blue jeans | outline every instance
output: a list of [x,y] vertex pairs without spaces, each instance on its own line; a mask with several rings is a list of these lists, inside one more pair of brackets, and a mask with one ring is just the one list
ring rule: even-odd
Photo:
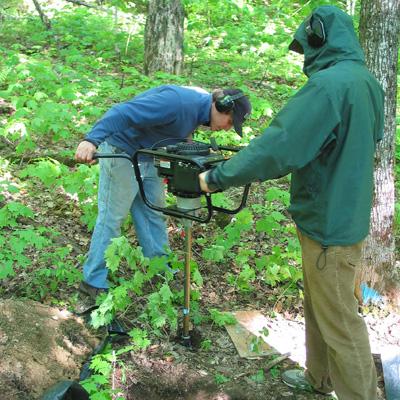
[[[85,282],[97,288],[108,288],[107,276],[108,272],[104,258],[104,253],[113,238],[119,237],[121,233],[121,227],[129,212],[130,211],[139,243],[143,250],[143,254],[147,257],[161,256],[165,254],[168,247],[168,239],[164,215],[147,207],[144,203],[138,190],[138,184],[136,180],[132,163],[126,159],[108,158],[110,159],[100,159],[100,174],[98,194],[98,215],[87,259],[83,267],[83,274]],[[152,160],[146,161],[140,163],[141,174],[146,195],[150,202],[159,206],[165,206],[165,194],[162,179],[157,176],[157,171],[153,164]],[[102,153],[120,153],[120,150],[104,142],[99,149]]]

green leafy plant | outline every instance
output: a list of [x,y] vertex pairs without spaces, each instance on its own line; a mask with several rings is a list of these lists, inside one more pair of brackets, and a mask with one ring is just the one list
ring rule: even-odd
[[0,228],[7,227],[14,227],[18,225],[18,218],[22,217],[27,218],[32,218],[34,215],[33,211],[30,208],[19,202],[11,201],[0,209]]
[[206,339],[202,341],[200,345],[201,349],[205,351],[210,351],[212,347],[212,341],[210,339]]
[[276,366],[272,367],[269,371],[271,376],[276,379],[277,378],[280,376],[280,370],[278,366]]
[[217,373],[217,374],[214,375],[214,379],[216,383],[216,384],[221,385],[230,381],[231,379],[222,374]]
[[89,394],[91,400],[111,400],[113,392],[111,388],[110,382],[109,378],[112,371],[112,366],[115,361],[115,353],[108,349],[108,351],[104,351],[102,354],[98,354],[92,357],[90,364],[90,367],[93,372],[91,376],[80,383]]
[[259,369],[256,374],[250,376],[250,379],[257,383],[261,383],[265,381],[265,376],[264,371],[263,369]]
[[[13,229],[10,231],[3,231],[0,235],[0,245],[2,249],[0,256],[0,260],[2,267],[0,270],[0,279],[6,279],[17,275],[31,265],[32,261],[30,256],[33,252],[38,253],[37,259],[41,263],[42,268],[32,271],[32,277],[27,285],[23,286],[23,293],[27,294],[35,298],[43,298],[47,293],[56,291],[59,283],[64,281],[71,285],[80,280],[80,274],[74,266],[66,258],[70,251],[69,247],[59,247],[54,244],[54,240],[58,233],[47,228],[43,227],[34,228],[28,227],[27,228]],[[33,214],[31,210],[25,206],[19,203],[9,203],[0,210],[1,219],[3,226],[15,228],[18,225],[17,218],[22,216],[32,218]]]
[[72,197],[77,199],[81,208],[83,213],[81,218],[82,222],[87,225],[89,229],[93,229],[97,214],[97,194],[98,166],[90,167],[86,165],[81,165],[75,170],[71,170],[67,167],[56,160],[49,158],[39,158],[23,169],[20,173],[20,178],[32,178],[40,180],[47,188],[56,188],[60,187]]
[[[173,330],[177,329],[178,312],[177,301],[182,304],[181,296],[169,287],[169,283],[173,278],[173,274],[167,269],[168,261],[177,267],[178,261],[173,259],[174,254],[169,261],[166,257],[156,257],[150,260],[143,255],[139,247],[132,247],[126,237],[114,238],[106,251],[105,256],[112,280],[118,281],[118,286],[110,290],[106,297],[100,300],[99,308],[92,313],[92,324],[97,327],[107,324],[112,320],[117,312],[124,311],[133,301],[130,293],[137,295],[143,295],[142,287],[146,282],[150,282],[156,276],[162,279],[154,290],[146,296],[146,305],[143,311],[139,316],[141,320],[146,321],[156,330],[168,327]],[[130,277],[126,278],[117,276],[122,266],[128,268]],[[192,265],[197,271],[194,275],[194,281],[201,282],[201,277],[195,264]],[[196,310],[196,291],[192,292],[193,309]]]
[[228,312],[222,312],[216,309],[209,309],[210,316],[212,321],[218,326],[221,327],[227,325],[225,324],[231,325],[237,323],[237,321],[234,315]]

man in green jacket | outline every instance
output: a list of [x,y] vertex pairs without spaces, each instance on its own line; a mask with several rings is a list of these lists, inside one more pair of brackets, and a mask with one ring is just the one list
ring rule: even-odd
[[304,55],[304,72],[309,78],[304,87],[285,105],[262,135],[252,140],[248,146],[231,159],[200,175],[200,183],[204,191],[211,191],[279,177],[291,173],[291,204],[289,210],[297,226],[302,251],[304,282],[304,308],[306,324],[306,346],[307,352],[306,371],[285,371],[282,379],[290,386],[306,388],[310,386],[317,392],[328,393],[334,390],[340,400],[376,400],[377,379],[365,324],[358,312],[358,306],[354,293],[355,271],[361,260],[362,241],[368,235],[373,191],[374,151],[383,134],[384,96],[381,87],[365,66],[364,56],[353,27],[352,18],[334,6],[323,6],[316,9],[299,27],[289,48]]

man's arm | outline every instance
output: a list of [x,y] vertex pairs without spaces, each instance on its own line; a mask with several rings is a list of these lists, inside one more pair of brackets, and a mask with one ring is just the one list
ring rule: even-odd
[[332,132],[340,121],[340,116],[324,88],[313,83],[309,83],[302,89],[286,104],[263,134],[252,140],[249,145],[227,161],[222,163],[199,178],[205,189],[210,190],[210,183],[216,188],[223,190],[232,186],[241,186],[252,182],[278,178],[303,167],[318,156],[324,147],[335,138]]

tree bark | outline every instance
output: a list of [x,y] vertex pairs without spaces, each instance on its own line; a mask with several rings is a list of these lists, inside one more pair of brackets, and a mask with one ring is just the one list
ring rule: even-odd
[[47,17],[42,10],[40,5],[38,1],[37,0],[33,0],[33,2],[37,11],[38,12],[41,19],[47,30],[51,30],[51,25],[50,21]]
[[184,20],[184,9],[181,0],[150,0],[148,7],[148,15],[146,20],[145,33],[145,63],[144,65],[145,73],[149,75],[157,71],[161,71],[174,74],[181,74],[183,63],[183,42]]
[[400,305],[400,268],[396,267],[394,227],[395,201],[394,169],[395,163],[396,109],[397,87],[397,74],[400,20],[400,0],[361,0],[360,29],[360,42],[365,52],[367,66],[381,84],[385,93],[385,114],[384,137],[378,147],[375,159],[375,195],[371,215],[371,228],[364,247],[364,263],[361,273],[361,281],[365,282],[390,299],[395,305]]

